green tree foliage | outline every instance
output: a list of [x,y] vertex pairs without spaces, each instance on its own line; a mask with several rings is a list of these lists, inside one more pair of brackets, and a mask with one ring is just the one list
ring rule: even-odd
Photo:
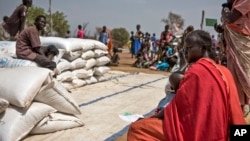
[[114,28],[111,33],[112,33],[112,40],[114,40],[114,41],[119,43],[118,46],[121,47],[122,47],[128,42],[129,38],[129,32],[124,28]]
[[164,23],[169,25],[171,30],[174,31],[176,31],[176,28],[183,29],[184,23],[184,19],[180,16],[182,15],[180,15],[170,12],[168,16],[168,18],[164,19],[162,19],[162,23],[163,21]]
[[34,19],[35,21],[36,16],[41,15],[45,15],[47,18],[47,14],[46,14],[44,9],[43,8],[35,7],[30,7],[28,11],[28,15],[26,21],[26,25],[30,26],[34,24]]
[[63,12],[58,12],[58,11],[52,14],[52,23],[53,31],[55,31],[56,32],[58,36],[64,37],[67,34],[64,34],[68,31],[66,30],[69,30],[69,25],[67,19],[66,21],[66,17]]
[[[66,21],[66,17],[63,12],[59,12],[57,11],[54,13],[52,13],[52,32],[56,34],[56,36],[64,37],[66,35],[66,31],[69,30],[70,27],[67,20]],[[47,20],[47,24],[45,30],[46,30],[45,33],[46,35],[50,35],[53,33],[50,33],[50,15],[47,13],[46,13],[44,9],[39,7],[30,7],[29,9],[27,18],[26,23],[28,26],[33,25],[34,21],[36,16],[40,15],[44,15],[45,16]]]

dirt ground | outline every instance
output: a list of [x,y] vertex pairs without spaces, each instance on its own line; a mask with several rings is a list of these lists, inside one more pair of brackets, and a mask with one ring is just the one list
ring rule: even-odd
[[151,74],[159,74],[168,75],[169,73],[170,72],[163,71],[159,71],[153,70],[142,68],[133,67],[132,65],[136,60],[136,59],[131,57],[131,54],[127,51],[126,50],[121,53],[119,53],[120,59],[120,64],[117,66],[108,66],[112,69],[110,70],[114,70],[126,72],[139,72]]
[[[120,64],[117,66],[109,66],[111,70],[114,70],[126,72],[139,72],[151,74],[159,74],[168,75],[169,73],[170,72],[163,71],[149,70],[151,69],[137,68],[132,66],[132,65],[135,61],[136,59],[131,57],[131,54],[129,52],[125,51],[121,52],[123,53],[119,53],[120,59]],[[113,141],[126,141],[127,139],[127,135],[126,133],[116,139]]]

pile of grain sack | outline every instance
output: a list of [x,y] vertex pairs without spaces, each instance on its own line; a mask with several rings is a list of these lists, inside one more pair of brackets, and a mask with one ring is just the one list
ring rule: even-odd
[[107,49],[105,45],[95,40],[81,39],[66,39],[55,37],[41,37],[41,41],[43,45],[55,44],[60,50],[60,54],[53,59],[57,64],[57,68],[60,73],[56,78],[52,77],[54,71],[40,67],[34,62],[15,58],[15,42],[5,41],[0,41],[0,123],[0,141],[13,141],[20,140],[29,135],[50,133],[62,130],[84,126],[84,122],[77,117],[81,112],[77,103],[72,97],[68,90],[74,88],[75,88],[105,80],[103,78],[105,73],[109,72],[109,68],[105,66],[110,60],[106,57]]
[[[106,66],[110,61],[110,58],[106,56],[108,54],[106,45],[96,40],[89,39],[67,38],[68,39],[57,37],[40,37],[41,44],[45,46],[50,45],[55,45],[60,51],[59,55],[54,58],[54,60],[57,64],[57,69],[59,73],[56,78],[67,90],[72,90],[70,89],[81,87],[85,85],[101,82],[106,80],[105,74],[111,69]],[[38,66],[37,64],[31,61],[26,60],[16,59],[15,50],[15,42],[5,41],[0,41],[0,50],[6,54],[4,55],[0,55],[0,68],[11,68],[23,66]]]

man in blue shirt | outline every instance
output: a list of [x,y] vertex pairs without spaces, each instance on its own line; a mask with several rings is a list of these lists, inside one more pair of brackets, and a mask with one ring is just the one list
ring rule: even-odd
[[109,39],[109,35],[107,31],[106,30],[106,26],[103,26],[103,30],[100,32],[99,37],[99,41],[105,44],[106,46],[108,43]]

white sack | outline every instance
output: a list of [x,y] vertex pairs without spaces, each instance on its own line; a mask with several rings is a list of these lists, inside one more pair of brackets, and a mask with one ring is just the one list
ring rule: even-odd
[[97,62],[96,61],[95,59],[91,58],[92,59],[88,59],[86,64],[85,69],[87,70],[95,66]]
[[101,42],[96,40],[94,43],[95,43],[95,49],[107,50],[108,48],[105,44]]
[[96,78],[93,76],[92,77],[85,79],[84,79],[88,85],[90,84],[97,83],[98,82]]
[[16,57],[16,41],[0,41],[0,50],[11,55],[12,57]]
[[76,42],[73,42],[68,39],[59,37],[40,37],[41,43],[41,44],[46,46],[51,45],[55,45],[56,47],[56,48],[60,49],[64,49],[68,52],[80,50],[82,49],[81,45]]
[[[36,62],[29,60],[15,58],[11,57],[13,56],[8,54],[3,54],[3,52],[1,52],[0,57],[0,68],[12,68],[19,67],[30,66],[39,67],[39,66]],[[53,61],[56,63],[58,63],[64,53],[64,50],[60,49],[59,50],[59,54],[53,58]]]
[[87,63],[87,61],[82,59],[83,58],[79,58],[71,62],[71,70],[80,69],[80,68],[84,68]]
[[60,74],[61,73],[71,69],[71,67],[72,67],[70,62],[64,59],[61,59],[61,60],[57,65],[56,67]]
[[103,57],[96,58],[96,66],[103,66],[109,63],[110,62],[110,58],[106,56],[101,56]]
[[83,79],[88,78],[94,75],[92,74],[94,73],[92,69],[87,70],[85,69],[78,69],[71,72],[75,75],[73,76],[75,76],[79,79]]
[[44,103],[51,106],[60,112],[71,114],[81,114],[81,112],[77,104],[71,95],[57,80],[53,80],[52,82],[42,89],[41,90],[36,96],[34,99],[36,101]]
[[68,52],[64,54],[62,58],[63,58],[69,61],[72,61],[80,57],[81,57],[82,53],[82,51],[75,51],[73,52]]
[[30,133],[31,134],[41,134],[50,133],[58,131],[63,130],[74,128],[84,126],[84,124],[80,119],[73,115],[69,115],[61,113],[52,113],[46,117],[39,122],[32,130]]
[[0,68],[9,68],[24,67],[28,66],[33,67],[37,67],[40,66],[36,63],[32,61],[28,60],[19,59],[15,59],[11,57],[0,57]]
[[9,103],[14,105],[18,107],[25,107],[29,106],[35,96],[42,86],[44,82],[48,77],[51,71],[49,69],[37,67],[20,67],[16,68],[0,68],[0,97],[9,101]]
[[7,100],[0,98],[0,113],[4,112],[7,107],[8,109],[9,103]]
[[62,57],[65,53],[66,52],[65,49],[57,49],[59,50],[59,54],[55,56],[54,55],[53,61],[57,64],[58,64]]
[[95,53],[91,50],[87,50],[89,51],[83,52],[81,57],[86,60],[92,58],[96,57],[95,56]]
[[101,76],[110,71],[110,68],[106,66],[102,66],[98,67],[95,67],[95,70],[94,75]]
[[47,105],[42,103],[34,102],[27,108],[20,108],[13,106],[11,106],[5,110],[6,111],[0,114],[1,119],[0,130],[0,140],[3,141],[18,141],[24,138],[32,129],[37,123],[52,112],[55,112],[56,110],[50,106]]
[[74,88],[78,88],[83,86],[87,84],[86,81],[85,81],[81,79],[74,79],[72,82],[72,83],[74,87]]
[[83,52],[87,52],[86,51],[94,49],[95,46],[94,41],[93,39],[87,39],[73,38],[68,38],[69,41],[76,43],[80,45]]
[[107,55],[108,53],[108,51],[106,50],[96,49],[94,50],[95,56],[96,58]]
[[72,82],[60,82],[62,86],[68,90],[69,91],[75,88],[75,87]]
[[96,80],[99,82],[107,81],[108,80],[107,77],[103,76],[95,76]]
[[77,79],[77,77],[70,71],[66,71],[62,73],[58,75],[57,75],[56,79],[59,81],[64,82],[71,82],[75,79]]

